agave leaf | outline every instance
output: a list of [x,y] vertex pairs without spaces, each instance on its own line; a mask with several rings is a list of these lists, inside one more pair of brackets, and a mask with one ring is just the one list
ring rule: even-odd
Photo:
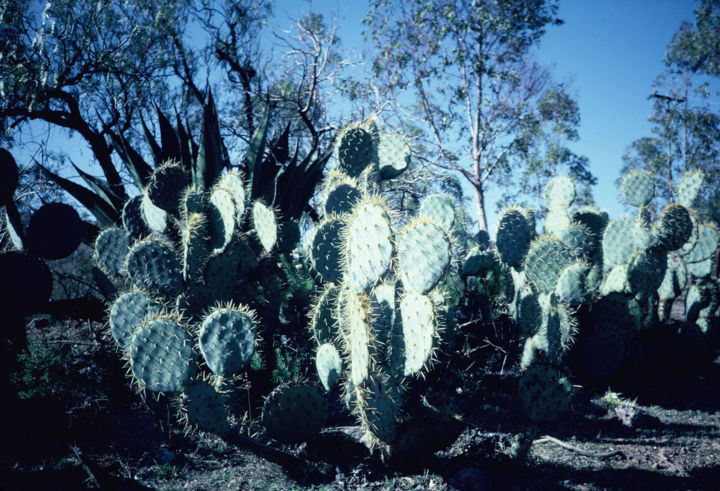
[[108,227],[120,222],[120,214],[115,210],[99,196],[91,191],[50,171],[38,163],[36,163],[49,178],[61,187],[76,199],[95,216],[101,226]]
[[203,127],[197,159],[193,168],[193,183],[199,190],[204,190],[210,187],[220,175],[223,165],[221,136],[220,134],[218,118],[211,90],[208,94],[208,102],[205,106],[203,112]]
[[139,153],[134,150],[126,139],[109,130],[112,144],[132,177],[137,187],[141,189],[147,185],[149,178],[153,171],[151,167],[144,160]]
[[154,104],[159,122],[161,142],[161,157],[163,162],[169,160],[182,161],[181,148],[178,134],[175,130],[167,117],[162,112],[158,106]]
[[108,183],[104,180],[88,174],[83,171],[71,161],[72,166],[85,181],[95,193],[113,208],[120,213],[128,195],[121,196],[114,192]]
[[245,163],[247,167],[249,176],[253,184],[253,188],[255,188],[254,179],[255,181],[254,173],[255,175],[256,167],[261,163],[264,148],[267,140],[267,134],[270,111],[270,107],[268,104],[265,114],[261,123],[256,129],[252,137],[247,151],[245,155]]
[[140,120],[143,130],[145,138],[147,143],[150,148],[153,158],[156,167],[159,167],[163,162],[162,155],[162,151],[159,145],[150,130],[141,114],[140,115]]

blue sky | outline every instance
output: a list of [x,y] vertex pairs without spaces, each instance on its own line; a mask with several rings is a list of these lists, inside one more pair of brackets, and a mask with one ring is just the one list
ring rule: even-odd
[[[565,0],[560,2],[559,16],[566,22],[562,25],[549,27],[534,55],[541,62],[554,68],[554,75],[558,81],[572,80],[572,92],[578,102],[581,115],[580,140],[570,146],[574,151],[589,158],[591,170],[599,179],[594,194],[597,205],[609,212],[611,216],[621,216],[626,212],[618,201],[615,181],[619,175],[624,148],[633,140],[650,134],[648,118],[652,104],[647,98],[652,92],[652,82],[664,69],[663,59],[667,45],[683,20],[693,21],[695,4],[692,0]],[[298,18],[310,5],[313,11],[321,13],[328,19],[338,17],[343,50],[352,58],[362,52],[362,22],[368,2],[364,0],[340,3],[334,0],[316,0],[309,2],[297,0],[278,0],[275,4],[277,21],[281,26],[289,17]],[[493,234],[497,222],[492,203],[488,208],[490,228]],[[497,199],[491,191],[489,198],[493,203]]]

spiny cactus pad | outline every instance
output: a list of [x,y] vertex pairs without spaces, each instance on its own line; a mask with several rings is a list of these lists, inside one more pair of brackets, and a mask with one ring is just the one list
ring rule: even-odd
[[559,240],[551,236],[545,236],[535,240],[530,246],[525,258],[524,267],[528,279],[540,292],[549,293],[553,292],[556,288],[558,281],[563,270],[573,262],[573,257],[571,251]]
[[382,133],[379,135],[378,152],[378,158],[380,175],[384,179],[389,179],[394,178],[401,174],[408,167],[411,157],[411,149],[404,137],[396,133]]
[[168,298],[177,296],[182,287],[181,267],[173,249],[169,244],[157,239],[147,239],[136,242],[131,248],[126,259],[126,268],[131,279],[136,286],[147,289],[152,293]]
[[532,232],[529,226],[526,218],[522,211],[516,208],[510,208],[504,212],[500,219],[498,226],[496,245],[498,251],[503,261],[510,266],[517,267],[521,265],[529,246]]
[[651,175],[644,171],[635,170],[626,174],[620,185],[621,194],[625,202],[631,206],[642,207],[646,205],[651,201],[655,194],[655,186],[654,181]]
[[357,177],[364,171],[366,167],[375,163],[377,159],[377,150],[371,133],[360,127],[354,127],[345,131],[341,138],[338,150],[339,165],[341,170],[351,177]]
[[576,304],[582,303],[587,297],[589,293],[587,289],[585,280],[591,267],[586,263],[576,261],[565,268],[560,275],[555,292],[561,301]]
[[393,248],[389,216],[383,205],[370,199],[359,203],[347,221],[344,234],[344,251],[346,279],[349,286],[358,292],[371,288],[385,275],[390,268]]
[[428,220],[421,217],[410,222],[401,233],[397,243],[398,263],[404,288],[424,294],[431,290],[442,278],[450,262],[450,246],[445,232],[439,226]]
[[199,344],[200,350],[209,368],[217,375],[224,377],[234,375],[243,369],[255,352],[255,322],[253,313],[244,307],[236,308],[231,306],[214,309],[203,321],[199,333]]
[[605,229],[602,240],[603,260],[603,268],[606,272],[614,266],[628,262],[635,252],[644,248],[645,244],[642,244],[642,235],[637,229],[644,229],[642,222],[630,217],[622,217],[611,220]]
[[707,224],[700,224],[697,228],[697,239],[693,248],[684,254],[684,260],[688,263],[695,263],[705,261],[712,258],[717,250],[720,240],[720,234],[717,229],[712,223]]
[[362,387],[355,388],[356,396],[356,411],[363,427],[367,429],[378,440],[389,443],[395,440],[397,433],[397,423],[396,419],[400,406],[400,393],[388,377],[374,377],[366,382]]
[[187,426],[222,436],[228,434],[230,427],[227,417],[227,408],[224,395],[206,380],[196,380],[189,385],[182,395],[183,397],[185,421]]
[[183,279],[188,283],[200,281],[210,256],[210,245],[207,232],[208,224],[205,215],[200,213],[191,213],[182,224],[181,233],[181,244],[182,248],[181,252],[182,272]]
[[278,228],[275,213],[271,208],[259,201],[255,201],[252,206],[252,219],[253,229],[257,237],[266,253],[270,252],[276,243]]
[[218,188],[222,188],[228,190],[232,195],[236,214],[235,219],[238,224],[242,219],[245,212],[245,204],[246,194],[242,175],[237,170],[231,170],[221,176],[216,186]]
[[404,370],[404,375],[408,376],[420,372],[430,361],[437,336],[436,316],[433,304],[427,296],[414,292],[408,292],[400,303],[400,311],[402,318],[402,328],[404,343],[404,353],[405,357]]
[[355,205],[361,198],[361,192],[350,184],[346,183],[340,183],[329,191],[327,195],[324,207],[325,215],[350,213]]
[[162,308],[161,304],[145,293],[138,291],[132,291],[120,295],[115,301],[110,309],[109,322],[111,333],[118,345],[123,351],[127,349],[134,333],[148,316],[160,314]]
[[181,163],[169,161],[164,164],[155,170],[150,179],[147,189],[147,194],[152,202],[158,207],[170,213],[175,213],[180,205],[180,199],[187,184],[187,177]]
[[571,205],[575,198],[576,194],[574,181],[569,176],[559,176],[549,181],[543,192],[545,203],[548,208],[559,205],[567,208]]
[[189,383],[197,369],[195,361],[196,355],[193,338],[179,319],[169,316],[161,316],[153,318],[149,318],[137,329],[130,342],[129,349],[130,365],[134,376],[141,388],[156,392],[178,392],[183,390]]
[[63,203],[48,203],[39,208],[32,216],[26,231],[25,247],[31,252],[42,258],[51,260],[65,258],[74,252],[82,241],[84,233],[84,225],[77,212],[73,207]]
[[321,277],[324,282],[339,282],[342,276],[341,262],[342,252],[342,233],[344,225],[343,221],[339,218],[330,218],[317,225],[316,230],[311,243],[310,254],[311,264],[313,268]]
[[265,401],[263,410],[262,421],[270,437],[284,444],[296,444],[310,440],[317,435],[324,425],[328,414],[327,400],[317,387],[300,383],[292,383],[279,386],[270,393]]
[[432,194],[423,198],[418,211],[418,214],[426,217],[442,228],[445,232],[450,233],[455,223],[455,206],[451,197],[446,194]]
[[95,242],[95,252],[98,263],[105,273],[115,275],[123,275],[126,273],[125,266],[125,259],[130,249],[131,236],[124,229],[114,228],[110,228],[101,232]]
[[360,386],[369,377],[373,355],[375,350],[375,334],[372,323],[372,308],[370,300],[365,293],[356,294],[352,289],[347,289],[342,296],[344,303],[342,310],[347,335],[346,344],[346,350],[350,358],[350,379],[355,386]]
[[122,218],[122,222],[124,227],[130,234],[134,238],[138,239],[148,235],[152,232],[145,220],[142,213],[142,195],[136,195],[128,200],[123,207]]
[[679,202],[688,207],[692,207],[694,204],[705,181],[705,173],[699,170],[698,171],[690,172],[684,175],[677,188],[677,196]]
[[156,206],[151,200],[146,193],[143,193],[141,205],[142,216],[145,222],[153,232],[163,233],[167,226],[167,213],[162,209]]
[[333,284],[329,284],[321,294],[311,312],[311,318],[310,327],[313,337],[318,345],[332,341],[336,334],[336,314],[335,310],[338,299],[338,287]]
[[226,188],[214,187],[211,193],[208,205],[208,230],[210,238],[210,245],[214,253],[222,253],[231,241],[236,229],[236,207],[232,192]]
[[664,248],[669,251],[677,250],[690,239],[693,227],[690,212],[682,205],[678,203],[674,203],[667,206],[661,213],[658,219],[655,229],[658,236],[659,244]]
[[316,367],[321,383],[327,392],[337,385],[342,373],[342,360],[338,351],[332,343],[323,343],[318,348],[316,354]]

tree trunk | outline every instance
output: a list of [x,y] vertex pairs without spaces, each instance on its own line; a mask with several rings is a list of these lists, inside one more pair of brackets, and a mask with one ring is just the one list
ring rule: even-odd
[[487,217],[485,207],[485,198],[483,189],[482,184],[476,184],[474,188],[476,210],[478,217],[478,222],[479,230],[482,231],[488,232],[487,221]]

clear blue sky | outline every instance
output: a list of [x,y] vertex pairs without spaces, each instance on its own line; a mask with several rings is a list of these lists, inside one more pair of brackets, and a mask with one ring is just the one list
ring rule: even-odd
[[[553,67],[557,81],[573,80],[573,92],[579,104],[581,114],[580,141],[571,146],[574,151],[589,158],[592,172],[599,178],[594,193],[597,204],[614,216],[624,215],[624,210],[618,201],[614,181],[618,178],[623,150],[633,140],[649,134],[650,127],[647,119],[651,110],[651,103],[647,98],[652,91],[651,85],[657,75],[664,71],[663,58],[667,45],[683,20],[693,20],[694,0],[561,0],[560,17],[565,21],[564,25],[550,27],[536,50],[536,57],[542,62]],[[298,19],[310,8],[315,12],[322,13],[329,22],[337,16],[343,55],[358,62],[363,51],[362,22],[367,6],[367,0],[340,1],[336,0],[276,0],[274,4],[275,17],[268,27],[280,30],[288,28],[291,18]],[[97,165],[82,165],[91,163],[92,155],[84,143],[61,130],[53,130],[51,140],[62,142],[58,148],[51,144],[51,151],[67,150],[74,161],[92,173],[100,174]],[[493,236],[497,220],[494,213],[496,196],[490,191],[488,208],[490,229]],[[35,149],[25,148],[21,153],[31,153]],[[35,130],[31,124],[27,137]],[[20,156],[19,162],[31,160]]]
[[[651,111],[651,101],[646,99],[652,91],[651,84],[664,69],[663,58],[667,45],[683,20],[693,21],[696,4],[691,0],[561,0],[559,16],[565,21],[564,25],[549,27],[534,55],[540,61],[553,67],[557,81],[572,80],[573,94],[578,101],[581,115],[580,140],[571,146],[574,151],[589,158],[592,172],[599,178],[594,191],[596,203],[615,217],[625,213],[618,199],[614,182],[618,177],[624,148],[635,139],[649,134],[648,117]],[[311,2],[296,0],[278,0],[275,4],[277,21],[281,26],[290,16],[296,18],[311,5],[312,10],[332,19],[337,13],[341,27],[338,32],[344,50],[350,54],[360,54],[362,50],[362,22],[368,1],[338,2],[334,0],[315,0]],[[493,234],[496,224],[493,202],[488,208],[490,227]],[[490,194],[489,199],[494,202],[497,198]]]

